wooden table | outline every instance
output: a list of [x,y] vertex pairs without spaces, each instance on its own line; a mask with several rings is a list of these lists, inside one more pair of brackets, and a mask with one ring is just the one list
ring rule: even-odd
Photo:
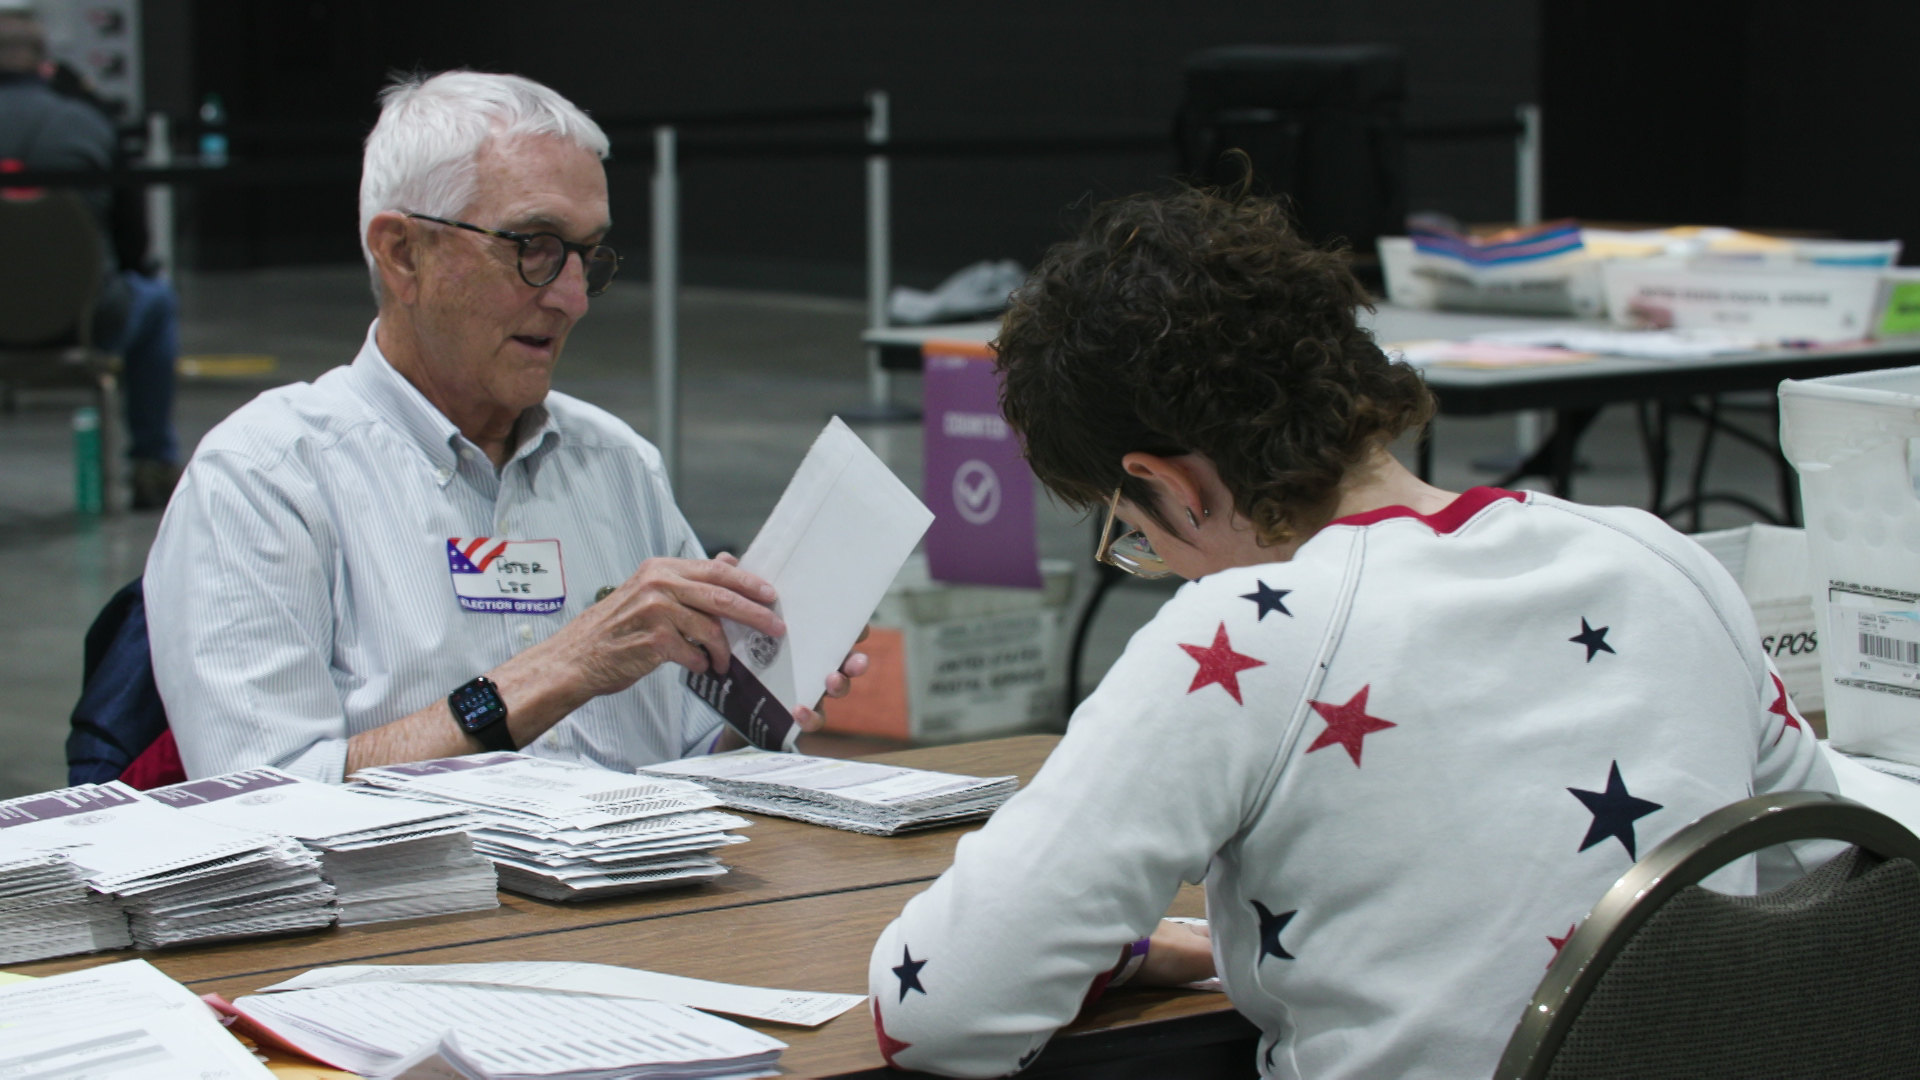
[[[505,960],[571,960],[618,964],[694,977],[787,988],[864,994],[871,944],[904,904],[949,865],[957,839],[975,826],[956,826],[898,837],[872,837],[753,815],[752,842],[726,851],[733,872],[715,884],[579,904],[555,904],[503,893],[498,911],[402,921],[302,935],[142,953],[106,953],[14,966],[7,971],[46,976],[140,955],[198,992],[237,997],[315,966],[345,963],[442,963]],[[1109,995],[1049,1047],[1030,1072],[1035,1075],[1251,1075],[1255,1030],[1221,995],[1187,991],[1122,989]],[[899,1076],[880,1059],[866,1007],[859,1007],[816,1030],[752,1023],[790,1046],[780,1066],[795,1077]],[[983,775],[1015,774],[1028,781],[1058,739],[1033,736],[877,755],[868,760]],[[1198,915],[1204,911],[1201,889],[1183,889],[1170,914]]]

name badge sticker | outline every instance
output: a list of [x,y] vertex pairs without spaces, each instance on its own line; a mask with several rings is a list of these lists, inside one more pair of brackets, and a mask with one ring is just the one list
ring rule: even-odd
[[447,539],[447,556],[454,592],[462,608],[471,611],[510,614],[544,614],[558,611],[565,602],[565,583],[559,540],[502,540],[484,537]]

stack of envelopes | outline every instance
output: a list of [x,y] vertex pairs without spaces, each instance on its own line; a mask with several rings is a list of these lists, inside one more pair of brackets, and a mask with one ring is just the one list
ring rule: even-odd
[[353,925],[498,907],[496,874],[490,861],[476,851],[469,833],[477,820],[462,808],[438,802],[378,797],[370,793],[307,780],[269,766],[153,790],[151,797],[202,820],[278,833],[294,838],[319,857],[323,876],[335,889],[340,924]]
[[974,777],[875,763],[746,749],[729,753],[664,763],[639,770],[644,775],[673,775],[696,781],[718,793],[730,807],[864,833],[884,835],[985,817],[1014,794],[1018,786],[1017,777]]
[[713,851],[747,839],[725,831],[751,824],[745,819],[711,810],[721,799],[695,784],[661,777],[639,777],[593,766],[511,753],[493,753],[360,770],[353,779],[388,793],[460,805],[480,819],[473,833],[476,848],[495,863],[501,888],[549,900],[585,899],[690,883],[727,873]]
[[111,898],[91,892],[78,869],[61,853],[7,853],[5,826],[12,822],[5,804],[0,804],[0,965],[128,946],[132,943],[125,914]]
[[279,933],[328,926],[334,921],[333,890],[320,876],[318,860],[301,845],[285,837],[198,820],[115,781],[104,785],[83,785],[7,802],[6,844],[17,853],[62,853],[71,859],[93,891],[112,896],[127,913],[135,945],[151,948],[204,940]]

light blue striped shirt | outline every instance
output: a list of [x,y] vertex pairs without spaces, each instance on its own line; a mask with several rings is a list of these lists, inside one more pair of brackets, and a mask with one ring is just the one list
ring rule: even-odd
[[[146,567],[145,590],[155,677],[188,773],[194,778],[268,764],[331,783],[342,780],[349,737],[411,714],[550,635],[593,602],[597,589],[622,583],[650,556],[703,557],[700,545],[675,504],[656,449],[609,413],[557,391],[520,418],[518,450],[500,471],[380,355],[372,330],[353,365],[260,395],[212,430],[199,445],[163,519]],[[712,739],[720,718],[683,686],[683,668],[668,663],[623,692],[594,699],[530,744],[525,752],[625,769],[688,755]],[[566,596],[552,614],[504,614],[465,610],[456,599],[448,563],[448,539],[559,540]]]

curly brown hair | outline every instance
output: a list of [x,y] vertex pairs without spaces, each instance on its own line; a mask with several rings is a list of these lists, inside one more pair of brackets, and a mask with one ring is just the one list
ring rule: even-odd
[[1077,238],[1054,245],[1013,299],[997,342],[1004,414],[1023,439],[1026,457],[1044,485],[1080,510],[1102,505],[1115,490],[1172,532],[1145,482],[1125,473],[1120,460],[1129,452],[1205,454],[1264,543],[1283,543],[1327,519],[1346,473],[1372,451],[1431,418],[1434,402],[1421,376],[1405,363],[1388,360],[1355,316],[1370,298],[1350,271],[1345,250],[1317,247],[1299,235],[1279,202],[1242,193],[1184,187],[1167,194],[1136,194],[1098,206]]

